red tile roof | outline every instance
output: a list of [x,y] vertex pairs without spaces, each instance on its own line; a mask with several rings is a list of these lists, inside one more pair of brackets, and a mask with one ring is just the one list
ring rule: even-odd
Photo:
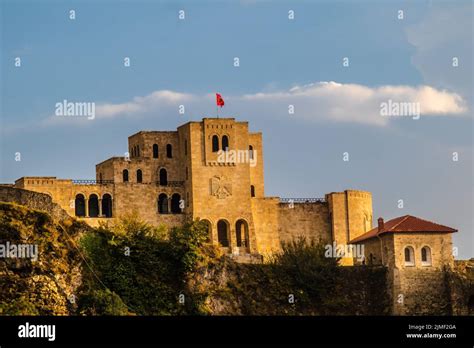
[[457,231],[456,229],[438,224],[433,222],[409,215],[398,217],[383,223],[383,227],[380,232],[377,227],[376,227],[349,242],[350,244],[373,238],[385,233],[402,233],[425,232],[452,233]]

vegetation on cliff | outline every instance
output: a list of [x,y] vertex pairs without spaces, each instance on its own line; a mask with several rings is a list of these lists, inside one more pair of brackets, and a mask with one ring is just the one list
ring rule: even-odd
[[298,240],[283,246],[283,250],[265,264],[238,264],[221,254],[217,248],[206,242],[206,225],[198,221],[167,231],[165,227],[153,227],[139,220],[133,215],[125,217],[115,224],[106,224],[94,229],[72,218],[55,222],[45,213],[13,204],[0,203],[0,242],[35,243],[39,245],[40,257],[38,261],[24,260],[0,260],[0,314],[7,315],[21,314],[117,315],[284,315],[385,314],[388,307],[385,289],[385,269],[368,267],[356,268],[337,267],[337,259],[324,257],[324,247],[313,241]]

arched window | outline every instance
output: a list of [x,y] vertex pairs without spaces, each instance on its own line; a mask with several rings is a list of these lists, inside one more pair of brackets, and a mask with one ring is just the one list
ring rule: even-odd
[[138,169],[136,174],[137,176],[137,183],[142,183],[142,173],[141,169]]
[[421,262],[422,266],[430,266],[432,265],[431,252],[430,248],[427,246],[426,246],[421,249]]
[[219,139],[217,135],[213,135],[212,140],[212,152],[218,152],[219,150]]
[[153,148],[152,146],[153,152],[153,158],[158,158],[159,153],[158,150],[158,146],[157,144],[153,144]]
[[89,197],[88,203],[89,217],[98,217],[99,215],[99,205],[98,196],[95,194],[91,194]]
[[219,220],[217,224],[218,236],[218,241],[221,246],[225,247],[229,247],[230,243],[229,242],[229,226],[227,221],[225,220]]
[[137,147],[137,157],[140,157],[140,148],[138,144]]
[[242,219],[241,219],[236,222],[236,243],[237,247],[243,247],[248,248],[249,244],[249,238],[248,225],[246,221]]
[[207,237],[206,242],[210,242],[212,239],[212,226],[210,221],[205,219],[203,220],[201,220],[201,221],[207,229]]
[[107,218],[111,218],[112,216],[112,198],[110,194],[104,194],[102,198],[102,212],[103,216]]
[[128,182],[129,180],[128,170],[126,169],[124,169],[123,172],[123,182]]
[[254,185],[251,185],[250,189],[251,195],[251,197],[255,197],[255,189]]
[[228,136],[224,135],[222,138],[222,148],[224,151],[228,151],[229,145],[229,140]]
[[81,194],[77,194],[75,198],[75,215],[79,217],[85,217],[85,197]]
[[171,144],[167,144],[166,146],[166,150],[167,156],[168,158],[172,158],[172,146]]
[[175,194],[172,195],[171,202],[171,212],[174,214],[178,214],[182,212],[182,210],[180,207],[180,202],[181,198],[180,195],[175,193]]
[[409,246],[404,249],[404,254],[405,266],[415,266],[415,259],[414,250],[413,248]]
[[166,194],[163,193],[159,195],[158,202],[158,212],[161,214],[168,214],[168,198]]
[[159,172],[159,185],[163,186],[167,186],[168,183],[167,178],[167,172],[165,168],[161,168]]
[[249,159],[252,160],[254,159],[253,147],[251,144],[249,147]]
[[187,144],[187,140],[185,138],[184,145],[184,153],[187,157],[187,146],[188,148]]

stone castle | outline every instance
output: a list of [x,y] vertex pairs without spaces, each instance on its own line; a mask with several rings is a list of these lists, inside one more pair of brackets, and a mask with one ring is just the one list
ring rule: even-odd
[[[446,281],[445,270],[454,268],[451,236],[455,229],[408,215],[385,222],[379,217],[377,227],[372,228],[372,197],[370,192],[355,190],[327,193],[324,198],[292,198],[266,197],[264,193],[264,179],[262,133],[249,131],[248,122],[237,121],[233,118],[205,118],[198,122],[188,122],[174,131],[141,131],[128,138],[128,152],[122,157],[113,157],[96,165],[96,180],[75,180],[52,177],[22,177],[1,190],[0,200],[24,202],[31,191],[45,194],[65,211],[92,226],[134,212],[142,219],[153,225],[179,226],[187,221],[201,219],[207,223],[210,241],[236,260],[244,262],[257,261],[280,250],[282,243],[301,237],[318,240],[327,245],[363,245],[363,258],[357,258],[349,253],[341,259],[341,265],[378,265],[387,267],[393,314],[433,313],[433,302],[441,308],[449,296]],[[474,295],[470,297],[471,305],[464,303],[466,295],[462,295],[459,314],[474,311]]]
[[[347,244],[351,240],[370,230],[372,226],[372,198],[369,192],[351,190],[326,194],[324,198],[306,198],[284,199],[277,197],[266,197],[264,193],[264,179],[262,133],[249,131],[248,122],[239,122],[232,118],[205,118],[200,122],[189,122],[181,126],[175,131],[141,131],[127,138],[129,151],[124,157],[113,157],[96,165],[96,180],[58,179],[54,177],[22,177],[15,182],[15,187],[47,194],[67,212],[95,226],[101,221],[114,218],[130,212],[137,212],[142,219],[154,225],[163,224],[172,227],[197,218],[207,222],[211,241],[233,254],[244,255],[269,255],[280,248],[281,243],[302,236],[328,243]],[[350,264],[353,260],[349,258],[343,261]]]

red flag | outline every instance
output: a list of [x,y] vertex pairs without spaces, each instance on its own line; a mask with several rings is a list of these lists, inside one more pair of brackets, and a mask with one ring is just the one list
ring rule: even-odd
[[222,107],[225,105],[224,101],[221,95],[217,93],[216,94],[216,105]]

